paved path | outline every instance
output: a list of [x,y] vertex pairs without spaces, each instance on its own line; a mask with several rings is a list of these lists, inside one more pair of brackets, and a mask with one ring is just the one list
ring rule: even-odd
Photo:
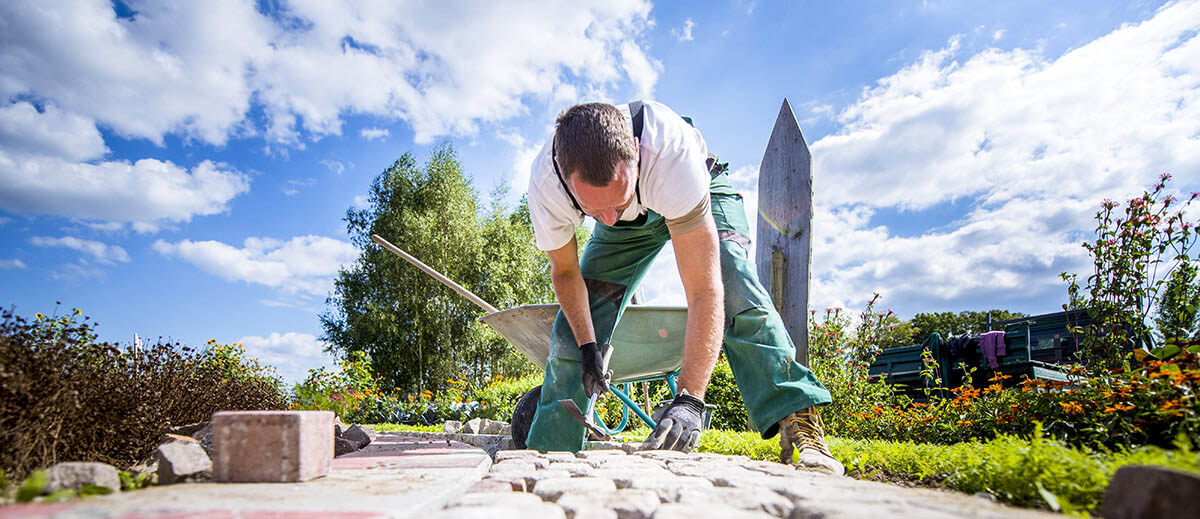
[[194,483],[160,487],[54,505],[11,506],[0,508],[0,519],[166,518],[179,519],[455,518],[587,519],[600,518],[638,519],[771,517],[796,519],[879,517],[968,518],[1056,517],[1050,514],[998,505],[987,499],[950,492],[907,488],[798,471],[781,464],[749,460],[744,457],[662,451],[588,450],[579,454],[500,450],[494,463],[481,449],[456,442],[415,438],[398,433],[383,433],[365,450],[336,459],[329,476],[298,484],[238,484]]

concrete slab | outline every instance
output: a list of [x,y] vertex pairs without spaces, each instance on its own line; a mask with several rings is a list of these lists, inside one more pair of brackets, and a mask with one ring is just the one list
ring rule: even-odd
[[433,441],[383,433],[363,450],[335,459],[327,476],[300,483],[186,483],[73,501],[67,504],[0,507],[0,519],[265,519],[302,518],[380,519],[421,516],[434,513],[482,479],[491,466],[491,458],[479,448],[455,442]]

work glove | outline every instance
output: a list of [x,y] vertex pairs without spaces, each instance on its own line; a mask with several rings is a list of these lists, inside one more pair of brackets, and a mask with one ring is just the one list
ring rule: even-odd
[[[581,373],[582,383],[586,394],[590,399],[593,395],[606,393],[609,389],[609,378],[607,374],[607,359],[601,352],[601,348],[594,342],[589,342],[579,346],[582,354]],[[611,346],[605,345],[604,350],[610,350]]]
[[690,395],[686,391],[682,391],[663,413],[654,430],[643,444],[642,449],[664,449],[688,452],[697,446],[701,433],[701,419],[705,406],[703,401]]

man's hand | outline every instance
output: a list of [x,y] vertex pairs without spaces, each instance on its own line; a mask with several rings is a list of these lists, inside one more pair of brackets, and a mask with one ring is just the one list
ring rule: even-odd
[[[607,359],[595,342],[587,342],[580,346],[582,355],[581,372],[582,384],[589,399],[593,395],[606,393],[609,389],[609,381],[606,375],[607,367]],[[605,345],[604,350],[610,350],[611,346]]]
[[688,395],[685,391],[680,393],[662,415],[655,429],[643,444],[643,449],[664,449],[690,452],[698,443],[701,433],[701,417],[705,407],[703,400]]

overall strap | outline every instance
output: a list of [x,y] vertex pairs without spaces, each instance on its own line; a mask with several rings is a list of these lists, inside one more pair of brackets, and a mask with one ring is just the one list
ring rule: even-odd
[[[634,137],[640,140],[644,123],[644,107],[642,101],[633,101],[629,105],[632,121]],[[559,169],[556,156],[556,150],[552,141],[552,166],[564,190],[568,195],[575,209],[583,215],[584,214],[577,200],[567,185],[564,177]],[[641,175],[639,174],[638,179],[635,184],[635,191],[638,204],[641,205],[640,192],[640,181]]]

